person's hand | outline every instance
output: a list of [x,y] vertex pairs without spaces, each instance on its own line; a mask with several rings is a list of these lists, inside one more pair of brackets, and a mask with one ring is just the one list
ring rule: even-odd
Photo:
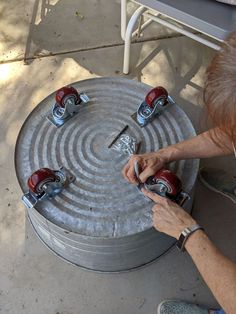
[[169,235],[178,239],[182,231],[187,227],[190,227],[197,222],[184,210],[180,206],[173,202],[169,199],[158,195],[151,192],[145,189],[142,189],[143,194],[154,201],[157,204],[152,208],[153,214],[153,225],[158,231],[163,232]]
[[134,184],[138,184],[139,183],[135,175],[134,166],[137,161],[140,171],[139,178],[142,183],[144,183],[147,179],[149,177],[153,175],[160,169],[164,167],[167,160],[162,153],[155,152],[151,152],[151,153],[142,154],[138,155],[133,155],[128,162],[124,167],[122,171],[124,178],[129,182]]

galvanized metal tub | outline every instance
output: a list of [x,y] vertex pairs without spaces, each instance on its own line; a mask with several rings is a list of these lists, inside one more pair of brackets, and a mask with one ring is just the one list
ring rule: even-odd
[[[135,81],[122,78],[97,78],[78,82],[71,84],[81,92],[85,92],[90,98],[90,102],[82,108],[80,112],[59,129],[54,126],[45,118],[54,103],[54,93],[50,95],[39,104],[30,114],[22,127],[18,137],[15,153],[15,161],[16,173],[23,192],[27,192],[27,180],[31,173],[42,167],[57,169],[62,165],[70,170],[76,177],[76,181],[52,200],[46,200],[39,203],[33,208],[28,210],[28,216],[39,238],[55,253],[66,260],[76,265],[92,270],[107,272],[118,272],[136,268],[144,265],[156,259],[164,253],[175,243],[175,239],[158,232],[152,228],[151,210],[153,203],[145,198],[133,185],[127,183],[122,177],[121,170],[128,160],[128,157],[123,156],[108,148],[110,141],[126,124],[130,126],[126,133],[142,142],[140,153],[155,151],[163,147],[186,139],[195,135],[194,129],[189,119],[177,104],[173,104],[159,117],[143,128],[139,127],[131,117],[151,87]],[[198,160],[188,160],[170,164],[170,169],[176,172],[183,182],[184,188],[192,197],[185,205],[187,211],[191,211],[194,189],[198,168]]]

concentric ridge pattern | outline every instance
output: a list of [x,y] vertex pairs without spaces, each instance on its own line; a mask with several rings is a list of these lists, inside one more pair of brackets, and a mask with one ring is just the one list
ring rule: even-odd
[[[46,117],[54,102],[54,94],[50,95],[37,106],[26,120],[19,135],[16,150],[16,169],[18,178],[23,191],[27,190],[26,182],[31,173],[41,167],[47,167],[55,169],[62,165],[70,170],[76,177],[76,181],[72,184],[52,201],[44,201],[37,204],[36,209],[50,221],[63,228],[80,234],[101,237],[120,237],[137,233],[147,229],[151,227],[151,212],[152,202],[144,198],[135,186],[128,184],[121,175],[121,170],[129,158],[122,156],[107,147],[112,140],[126,124],[130,126],[126,132],[141,142],[141,153],[155,151],[163,147],[195,135],[194,130],[187,116],[176,104],[172,105],[159,117],[144,128],[140,128],[130,117],[150,89],[149,86],[131,80],[116,78],[97,78],[71,84],[80,91],[84,91],[90,98],[90,102],[82,108],[78,114],[58,129],[47,121]],[[186,190],[191,191],[195,180],[197,161],[183,161],[171,165],[171,169],[175,171],[182,179]]]

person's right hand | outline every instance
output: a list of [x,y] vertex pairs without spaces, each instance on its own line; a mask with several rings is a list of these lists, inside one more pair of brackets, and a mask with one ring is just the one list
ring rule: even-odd
[[139,155],[133,155],[128,162],[124,167],[122,171],[124,178],[129,182],[134,184],[138,184],[139,182],[135,174],[134,167],[135,163],[139,163],[138,164],[140,171],[139,178],[142,183],[144,183],[147,179],[149,177],[153,175],[160,169],[162,169],[167,161],[163,156],[163,154],[156,152],[150,152],[152,153],[148,153]]
[[169,235],[178,239],[182,231],[186,228],[196,224],[196,221],[182,208],[174,202],[167,198],[154,193],[150,191],[143,188],[142,191],[144,195],[152,200],[156,203],[152,208],[153,214],[153,225],[156,230],[163,232]]

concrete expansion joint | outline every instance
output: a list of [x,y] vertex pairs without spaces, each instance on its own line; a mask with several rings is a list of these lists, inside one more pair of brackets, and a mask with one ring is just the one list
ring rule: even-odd
[[[73,50],[69,50],[60,52],[49,52],[42,55],[37,55],[25,58],[24,57],[20,57],[7,60],[0,60],[0,65],[10,63],[24,61],[27,65],[27,61],[55,56],[58,56],[66,54],[78,53],[82,52],[93,51],[101,49],[117,47],[124,46],[124,42],[119,42],[117,43],[107,44],[99,46],[89,47],[85,48],[81,48]],[[151,42],[159,40],[163,40],[175,38],[184,37],[184,35],[180,34],[173,34],[171,35],[166,36],[166,35],[159,37],[161,36],[153,36],[148,38],[134,39],[132,40],[132,44],[136,44],[143,43]]]

